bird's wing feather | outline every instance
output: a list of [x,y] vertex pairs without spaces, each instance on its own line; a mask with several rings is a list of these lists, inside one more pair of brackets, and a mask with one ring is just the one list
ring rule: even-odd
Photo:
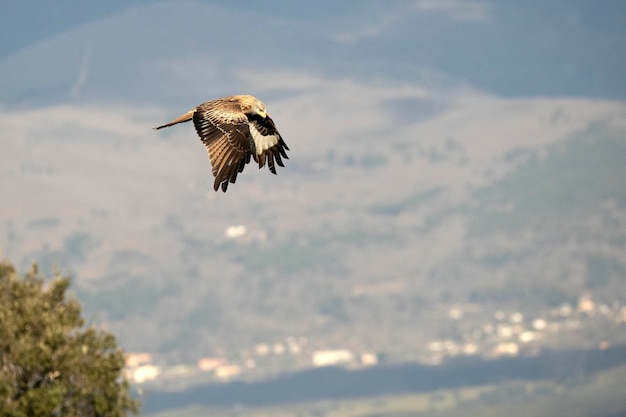
[[258,163],[260,169],[267,163],[270,170],[273,174],[276,174],[274,160],[280,167],[284,166],[281,157],[289,159],[285,151],[289,149],[276,128],[272,119],[268,116],[263,119],[259,117],[250,119],[249,124],[249,131],[255,146],[254,158]]
[[193,121],[197,132],[207,149],[212,168],[213,175],[215,176],[214,187],[216,191],[221,187],[225,193],[229,182],[234,184],[238,173],[242,172],[244,167],[250,160],[250,156],[252,151],[249,127],[247,118],[236,102],[225,100],[213,100],[198,106],[193,115]]

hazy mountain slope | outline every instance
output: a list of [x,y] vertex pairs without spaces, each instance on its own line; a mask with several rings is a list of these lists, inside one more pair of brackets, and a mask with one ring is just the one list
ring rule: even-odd
[[[622,180],[626,107],[623,102],[589,97],[624,97],[624,7],[574,2],[528,2],[513,7],[497,2],[402,2],[391,5],[368,2],[292,4],[284,2],[249,5],[187,1],[115,5],[57,26],[54,21],[8,52],[0,52],[0,140],[0,255],[14,260],[21,269],[36,259],[48,272],[55,265],[76,275],[75,290],[89,313],[112,329],[127,349],[159,351],[173,361],[240,349],[260,341],[284,340],[287,335],[309,335],[313,347],[343,346],[405,354],[436,338],[460,338],[467,327],[491,316],[495,308],[522,310],[532,316],[589,291],[604,303],[623,302],[625,216]],[[190,124],[156,132],[151,129],[211,97],[244,92],[262,97],[292,152],[277,177],[249,165],[226,195],[214,193],[207,155]],[[446,318],[449,306],[470,305],[476,316],[459,326]],[[17,32],[14,25],[0,25],[2,39]]]
[[[23,267],[37,259],[48,269],[55,263],[76,273],[79,296],[89,310],[107,323],[130,349],[177,351],[184,347],[191,358],[213,348],[299,334],[325,338],[325,343],[339,343],[348,328],[353,335],[349,344],[377,347],[391,343],[400,348],[419,336],[409,331],[417,317],[435,315],[438,302],[504,302],[535,307],[577,298],[586,280],[562,281],[599,256],[618,268],[625,265],[619,241],[623,242],[623,188],[614,178],[623,174],[620,162],[625,108],[621,103],[558,99],[506,100],[464,91],[433,92],[418,85],[365,85],[346,80],[330,81],[307,74],[237,75],[245,83],[264,76],[268,93],[290,91],[267,104],[292,151],[284,169],[276,177],[249,165],[228,195],[214,193],[206,153],[189,124],[159,133],[149,128],[172,116],[156,110],[110,106],[88,107],[59,106],[44,109],[2,113],[0,123],[8,129],[2,168],[2,212],[6,233],[0,236],[3,252]],[[552,288],[553,300],[507,296],[500,293],[513,281],[520,288]],[[550,198],[556,190],[574,196],[579,181],[596,191],[572,199],[572,211],[565,211],[562,198]],[[595,217],[618,220],[611,239],[603,227],[578,221]],[[245,225],[248,232],[238,239],[224,235],[230,225]],[[610,271],[605,283],[593,289],[610,293],[615,283]],[[411,109],[419,109],[431,116],[410,122]],[[436,336],[436,326],[424,326],[419,337]],[[595,240],[573,244],[568,236],[591,236]],[[540,186],[531,191],[529,181]],[[374,322],[379,332],[370,332]]]

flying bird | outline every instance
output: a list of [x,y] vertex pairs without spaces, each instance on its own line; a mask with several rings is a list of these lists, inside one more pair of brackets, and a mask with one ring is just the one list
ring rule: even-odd
[[235,183],[238,173],[242,172],[246,164],[253,158],[261,168],[267,164],[271,173],[276,174],[275,164],[284,167],[281,157],[289,159],[285,151],[289,149],[277,129],[273,121],[266,112],[266,107],[262,101],[251,95],[234,95],[208,101],[166,124],[155,128],[156,130],[192,120],[198,135],[206,147],[214,176],[214,190],[218,191],[221,185],[222,192],[226,192],[229,183]]

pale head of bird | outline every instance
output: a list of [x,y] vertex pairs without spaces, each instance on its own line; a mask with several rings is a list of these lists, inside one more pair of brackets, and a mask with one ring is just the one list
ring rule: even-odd
[[263,102],[258,99],[254,101],[252,106],[251,107],[251,111],[254,113],[258,114],[261,118],[265,119],[267,116],[266,108]]
[[246,96],[246,99],[242,105],[242,109],[246,114],[253,115],[257,115],[264,120],[267,116],[266,107],[264,103],[260,100],[255,97],[251,96]]

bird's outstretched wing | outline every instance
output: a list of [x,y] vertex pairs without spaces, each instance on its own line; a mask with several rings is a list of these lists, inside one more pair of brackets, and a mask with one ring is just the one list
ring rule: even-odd
[[250,161],[250,156],[254,150],[247,117],[241,110],[237,103],[219,100],[213,100],[197,107],[193,115],[193,121],[197,132],[207,149],[212,168],[212,172],[215,177],[214,188],[217,192],[220,186],[225,193],[229,183],[235,183],[238,173],[242,172],[246,164]]
[[284,167],[281,157],[289,159],[285,151],[289,149],[279,133],[272,119],[268,116],[264,118],[258,117],[252,117],[249,121],[249,130],[255,146],[253,152],[254,158],[258,163],[260,169],[267,163],[270,170],[273,174],[276,174],[274,160],[279,166]]

